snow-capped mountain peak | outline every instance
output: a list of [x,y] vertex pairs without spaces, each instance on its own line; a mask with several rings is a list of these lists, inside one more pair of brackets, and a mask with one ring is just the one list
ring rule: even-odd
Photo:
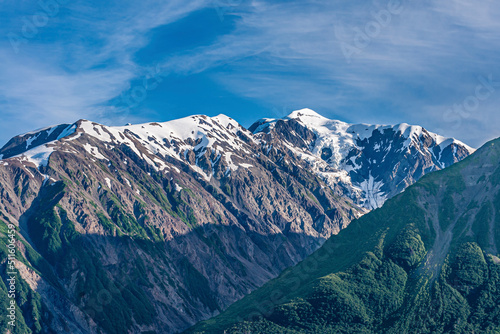
[[[100,143],[104,144],[106,149],[110,150],[119,145],[125,145],[139,157],[148,163],[157,171],[177,170],[177,167],[172,167],[170,162],[174,159],[180,162],[187,162],[193,170],[209,181],[214,173],[214,165],[223,159],[228,172],[236,170],[241,166],[246,166],[244,156],[252,154],[246,142],[252,141],[252,135],[234,120],[224,115],[212,117],[201,115],[196,115],[161,123],[156,122],[115,127],[107,126],[87,120],[82,119],[73,124],[49,128],[16,137],[0,150],[3,159],[12,158],[22,164],[33,165],[37,168],[47,165],[49,156],[55,151],[59,151],[67,153],[77,153],[82,149],[95,158],[101,160],[109,160],[104,149],[98,147]],[[38,138],[35,145],[30,145]]]
[[281,119],[261,119],[249,128],[254,134],[272,141],[271,137],[284,140],[284,144],[297,155],[308,162],[313,170],[330,185],[343,185],[346,191],[355,202],[369,209],[380,207],[386,199],[392,197],[417,180],[427,172],[444,168],[464,158],[475,151],[474,149],[453,138],[446,138],[428,131],[421,127],[404,123],[393,125],[350,124],[341,121],[328,119],[309,109],[295,111]]
[[[261,119],[247,130],[230,117],[223,115],[212,117],[197,115],[160,123],[149,123],[112,127],[86,120],[45,128],[15,137],[0,149],[0,157],[4,159],[12,158],[22,164],[38,167],[47,165],[50,155],[56,151],[70,153],[87,152],[93,159],[108,160],[106,151],[124,145],[158,172],[177,170],[172,164],[187,163],[192,170],[209,182],[214,175],[229,175],[240,168],[248,168],[256,155],[286,154],[307,164],[308,169],[325,181],[331,188],[353,200],[357,204],[370,210],[381,206],[385,200],[399,193],[426,173],[447,167],[471,154],[475,150],[459,141],[432,133],[421,127],[407,124],[387,125],[352,124],[326,118],[309,109],[301,109],[281,119]],[[255,151],[260,145],[262,152]]]
[[308,108],[304,108],[304,109],[294,111],[284,118],[285,119],[297,119],[310,120],[314,119],[319,120],[323,120],[321,119],[327,120],[327,118]]

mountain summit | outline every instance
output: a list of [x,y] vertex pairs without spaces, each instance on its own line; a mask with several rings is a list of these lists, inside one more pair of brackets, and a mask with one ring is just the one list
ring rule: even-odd
[[328,119],[324,117],[311,109],[306,108],[301,110],[293,111],[292,113],[285,117],[285,119],[296,119],[301,117],[306,119],[309,118],[321,120],[326,120]]
[[263,119],[258,121],[249,128],[257,137],[274,143],[273,138],[308,162],[311,169],[331,187],[342,188],[342,192],[357,204],[369,210],[380,207],[385,201],[404,190],[408,185],[412,184],[426,173],[447,167],[473,153],[474,149],[453,138],[445,138],[437,134],[429,132],[420,126],[412,126],[405,123],[396,125],[380,125],[352,124],[328,119],[309,109],[297,110],[282,119]]

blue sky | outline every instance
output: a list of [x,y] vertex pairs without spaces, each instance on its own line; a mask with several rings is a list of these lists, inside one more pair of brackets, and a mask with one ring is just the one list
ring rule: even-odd
[[500,3],[492,0],[404,1],[395,0],[351,1],[249,1],[243,0],[95,1],[44,0],[38,1],[3,0],[0,15],[0,121],[0,146],[16,134],[49,125],[74,121],[84,118],[110,125],[151,121],[165,121],[194,114],[216,115],[222,113],[232,117],[245,126],[262,117],[282,117],[297,109],[311,108],[329,118],[352,122],[391,124],[403,122],[421,125],[432,131],[457,138],[476,147],[500,134]]

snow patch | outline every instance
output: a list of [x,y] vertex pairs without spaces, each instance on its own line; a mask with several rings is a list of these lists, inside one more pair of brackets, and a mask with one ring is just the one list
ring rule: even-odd
[[276,119],[268,118],[264,118],[259,120],[256,122],[261,124],[255,129],[253,133],[256,134],[260,132],[265,132],[267,131],[263,131],[267,128],[270,130],[271,130],[275,127],[276,123],[278,120]]
[[13,158],[18,158],[22,161],[28,161],[34,164],[38,169],[42,166],[47,166],[49,159],[50,155],[54,152],[53,141],[44,145],[39,146],[29,150],[19,155],[14,156]]
[[26,142],[26,149],[27,149],[31,146],[32,142],[38,138],[41,134],[41,132],[40,132],[34,136],[30,137]]
[[48,175],[44,174],[40,174],[42,175],[44,179],[42,183],[42,185],[43,187],[48,180],[49,182],[49,178],[50,179]]
[[362,191],[367,202],[363,206],[371,210],[381,207],[387,199],[386,195],[381,189],[384,185],[383,181],[376,182],[370,172],[369,179],[364,181],[358,185],[359,189]]
[[225,158],[227,165],[228,163],[228,168],[233,171],[236,171],[238,168],[238,166],[234,164],[231,158],[231,157],[233,153],[229,152],[225,154]]
[[84,146],[83,144],[84,149],[89,153],[95,157],[102,160],[109,160],[103,156],[99,151],[98,148],[93,146],[88,143],[87,142]]
[[62,131],[60,135],[57,138],[57,140],[59,140],[72,134],[76,131],[77,126],[76,124],[72,124]]

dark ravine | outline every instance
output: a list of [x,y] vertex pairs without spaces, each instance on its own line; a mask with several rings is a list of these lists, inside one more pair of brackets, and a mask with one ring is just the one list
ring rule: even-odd
[[[17,269],[20,273],[16,333],[177,333],[201,320],[217,315],[233,303],[305,258],[367,210],[362,204],[363,192],[352,195],[352,185],[325,180],[325,173],[336,173],[341,166],[322,166],[327,154],[315,156],[310,147],[321,136],[292,115],[268,131],[249,132],[227,116],[196,116],[165,123],[153,123],[123,127],[108,127],[85,120],[40,130],[13,138],[0,152],[0,216],[1,256],[0,313],[6,309],[6,227],[9,222],[20,227],[17,237],[18,255]],[[451,140],[446,148],[456,151],[448,161],[434,161],[425,154],[415,157],[415,173],[404,182],[410,184],[430,170],[442,168],[466,157],[467,146]],[[422,146],[423,141],[417,138],[409,148]],[[302,155],[309,150],[316,162]],[[392,133],[387,141],[395,136],[401,140],[407,137]],[[360,157],[369,154],[359,147]]]
[[218,317],[198,324],[185,333],[294,333],[471,333],[498,333],[500,326],[500,196],[500,138],[490,142],[466,159],[444,170],[429,174],[378,209],[353,222],[338,234],[333,236],[317,251],[300,263],[233,305]]

